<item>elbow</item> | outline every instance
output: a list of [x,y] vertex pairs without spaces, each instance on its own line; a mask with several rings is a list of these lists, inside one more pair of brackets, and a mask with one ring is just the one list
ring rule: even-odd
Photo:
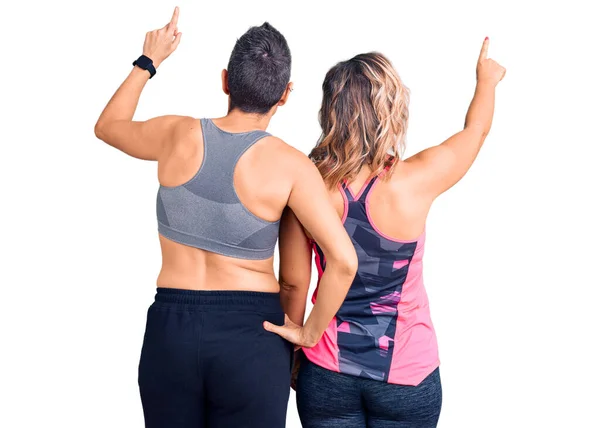
[[356,275],[358,268],[358,260],[356,252],[353,248],[352,252],[347,256],[344,268],[346,273],[353,279]]
[[104,118],[101,116],[96,123],[94,127],[94,133],[97,138],[105,142],[106,142],[111,127],[114,121]]
[[328,270],[333,265],[339,276],[346,284],[347,282],[349,287],[356,274],[358,267],[358,261],[357,254],[352,246],[352,250],[345,253],[333,263],[328,262]]
[[98,120],[94,128],[94,133],[97,138],[101,140],[104,140],[104,130],[105,126],[104,123],[99,120]]
[[282,293],[288,293],[286,294],[297,292],[301,287],[298,286],[292,283],[287,282],[281,278],[279,279],[280,291]]

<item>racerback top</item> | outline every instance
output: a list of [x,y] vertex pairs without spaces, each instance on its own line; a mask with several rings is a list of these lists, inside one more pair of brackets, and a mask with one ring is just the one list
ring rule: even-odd
[[204,157],[198,172],[187,183],[174,187],[160,186],[157,198],[158,231],[163,236],[175,242],[232,257],[243,259],[266,259],[272,257],[279,230],[279,221],[272,222],[261,219],[250,212],[241,202],[236,192],[233,179],[235,166],[242,155],[258,141],[271,134],[260,130],[241,133],[231,133],[221,130],[209,119],[201,119],[204,145]]
[[[402,385],[417,385],[439,366],[439,362],[436,336],[430,316],[428,299],[423,283],[422,268],[425,234],[413,241],[396,240],[383,234],[372,222],[369,213],[369,194],[380,177],[375,177],[366,182],[359,194],[355,195],[345,183],[339,186],[345,205],[342,221],[358,255],[358,270],[344,302],[317,345],[312,348],[305,348],[304,352],[310,361],[326,369],[350,375]],[[326,261],[322,251],[316,243],[312,243],[320,279],[326,268]],[[313,297],[313,304],[318,293],[318,285]]]

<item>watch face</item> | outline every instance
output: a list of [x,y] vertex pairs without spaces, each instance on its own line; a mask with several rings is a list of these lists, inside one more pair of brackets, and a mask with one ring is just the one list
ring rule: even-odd
[[148,58],[144,56],[141,56],[141,57],[137,59],[135,64],[139,67],[145,69],[151,64],[151,60]]

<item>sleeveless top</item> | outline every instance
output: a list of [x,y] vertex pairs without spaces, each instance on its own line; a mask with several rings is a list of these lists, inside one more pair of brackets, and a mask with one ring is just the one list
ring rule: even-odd
[[[439,366],[439,361],[436,336],[430,316],[428,298],[423,284],[422,267],[425,232],[416,241],[402,241],[386,236],[376,228],[369,215],[369,195],[380,177],[375,177],[366,182],[359,194],[354,195],[346,183],[339,186],[345,205],[342,221],[356,250],[358,258],[358,270],[344,302],[317,345],[312,348],[305,348],[304,352],[310,361],[326,369],[350,375],[396,384],[417,385]],[[313,240],[312,244],[320,280],[326,268],[326,261],[319,247]],[[318,284],[312,299],[314,304],[318,291]]]
[[279,221],[272,222],[261,219],[250,212],[241,202],[236,192],[233,179],[235,166],[242,155],[259,140],[270,135],[264,131],[253,131],[242,133],[231,133],[221,130],[209,119],[201,119],[204,145],[204,157],[198,172],[187,183],[174,187],[160,186],[157,198],[158,232],[166,238],[185,245],[232,257],[243,259],[266,259],[272,257],[279,230]]

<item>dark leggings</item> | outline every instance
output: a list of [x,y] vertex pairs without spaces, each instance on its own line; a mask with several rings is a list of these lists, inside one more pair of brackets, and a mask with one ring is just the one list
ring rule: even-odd
[[155,301],[149,309],[146,330],[139,368],[139,385],[147,428],[281,428],[285,426],[290,384],[292,346],[280,337],[263,329],[263,320],[283,325],[284,315],[279,302],[279,294],[272,293],[201,291],[159,289]]
[[331,428],[335,427],[354,428],[436,428],[441,409],[442,393],[439,369],[435,370],[417,386],[397,385],[338,373],[319,367],[304,358],[298,375],[297,392],[297,405],[303,428]]

